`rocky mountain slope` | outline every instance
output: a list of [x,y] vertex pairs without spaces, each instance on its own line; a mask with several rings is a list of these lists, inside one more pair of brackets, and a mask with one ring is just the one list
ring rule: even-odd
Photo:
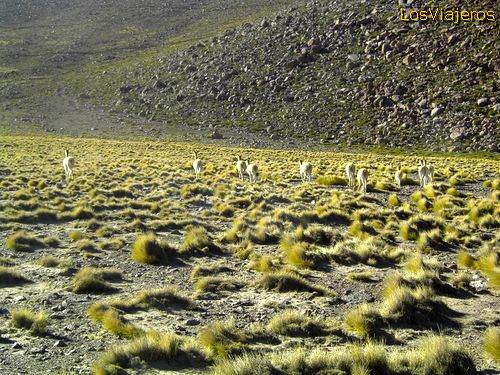
[[[104,102],[111,110],[167,123],[188,123],[197,128],[217,127],[223,136],[224,127],[231,126],[262,132],[262,137],[279,138],[312,138],[324,143],[339,145],[359,144],[425,148],[434,150],[463,151],[483,150],[498,151],[500,137],[499,116],[500,29],[497,22],[463,23],[438,22],[413,23],[400,21],[397,4],[393,1],[377,1],[317,0],[287,10],[253,24],[248,23],[174,54],[155,59],[154,64],[139,66],[114,74],[113,70],[86,72],[83,78],[86,84],[80,88],[93,100]],[[498,9],[497,1],[480,0],[468,3],[468,9]]]

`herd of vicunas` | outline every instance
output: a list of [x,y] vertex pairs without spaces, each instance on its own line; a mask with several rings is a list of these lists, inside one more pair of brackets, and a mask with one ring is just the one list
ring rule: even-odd
[[[367,192],[368,172],[367,168],[361,168],[356,172],[356,166],[352,163],[348,163],[345,168],[345,173],[347,177],[348,186],[354,188],[363,192]],[[246,161],[237,156],[236,165],[236,169],[240,179],[244,179],[246,173],[250,182],[254,183],[258,181],[259,171],[257,164]],[[434,169],[433,165],[427,164],[426,160],[419,160],[418,174],[420,186],[423,187],[432,182],[434,175]],[[308,182],[312,181],[312,172],[313,168],[312,164],[306,161],[299,161],[299,173],[303,182]],[[69,155],[69,151],[65,149],[65,156],[63,160],[63,166],[66,178],[69,179],[73,176],[73,172],[75,161],[73,157]],[[197,152],[194,152],[192,166],[197,179],[203,169],[203,162],[198,156]],[[400,188],[402,183],[402,172],[399,167],[394,176],[396,185]]]

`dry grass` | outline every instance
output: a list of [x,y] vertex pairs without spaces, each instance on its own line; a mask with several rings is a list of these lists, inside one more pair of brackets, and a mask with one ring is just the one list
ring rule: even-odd
[[[90,300],[88,319],[106,332],[95,333],[119,344],[106,353],[95,369],[96,373],[166,371],[196,371],[192,363],[201,363],[200,371],[212,371],[207,366],[216,362],[213,372],[221,374],[315,373],[384,374],[460,374],[446,356],[470,370],[466,353],[438,340],[432,342],[442,359],[419,347],[417,341],[427,329],[442,329],[446,335],[464,339],[464,332],[471,332],[471,347],[478,352],[477,331],[471,331],[467,320],[461,330],[453,322],[441,296],[453,294],[456,300],[476,291],[470,277],[478,270],[487,280],[491,294],[499,286],[496,230],[499,224],[498,160],[482,158],[431,157],[436,170],[436,181],[425,188],[414,187],[418,158],[410,155],[363,153],[341,153],[286,150],[240,150],[211,145],[196,145],[205,165],[203,176],[194,182],[190,164],[193,145],[148,141],[135,142],[116,140],[7,137],[1,156],[0,228],[9,241],[0,271],[0,285],[4,294],[20,293],[36,297],[47,284],[59,285],[72,277],[69,289],[77,293],[114,293],[113,297],[95,301],[93,296],[75,297],[80,308]],[[344,170],[346,159],[369,170],[371,187],[366,195],[345,187]],[[234,174],[234,155],[239,152],[259,165],[263,177],[257,185],[238,180]],[[62,170],[54,172],[54,165],[60,165],[61,151],[53,142],[67,145],[78,158],[79,173],[67,184],[62,178]],[[234,326],[205,327],[204,334],[187,320],[195,316],[202,322],[213,321],[228,313],[235,314]],[[297,180],[297,159],[312,161],[318,180],[304,185]],[[350,345],[355,340],[386,339],[393,335],[402,341],[401,346],[391,346],[388,353],[381,345]],[[146,339],[151,324],[158,330],[171,329],[188,332],[192,339],[157,333]],[[349,334],[336,337],[338,327],[328,319],[332,311],[345,313],[343,329]],[[393,173],[399,164],[404,164],[403,188],[393,192]],[[65,268],[66,259],[82,270],[73,275],[72,267],[63,271],[45,269],[32,264]],[[487,292],[467,301],[479,310]],[[116,265],[126,271],[126,282],[121,282],[118,271],[102,268]],[[459,248],[458,265],[467,269],[456,273],[452,260]],[[365,306],[366,298],[382,288],[375,302]],[[276,341],[258,341],[267,330]],[[256,332],[248,328],[257,320],[263,325]],[[346,308],[333,289],[341,289]],[[414,347],[413,354],[403,351],[403,346]],[[474,182],[487,179],[485,189]],[[174,283],[179,289],[163,288]],[[388,271],[399,267],[397,275]],[[198,293],[185,293],[193,287]],[[389,275],[381,286],[382,275]],[[28,283],[21,271],[34,283]]]
[[274,273],[268,273],[263,275],[258,281],[259,286],[267,290],[279,292],[307,292],[322,296],[330,296],[332,297],[336,295],[334,291],[318,285],[313,284],[301,277],[295,274],[286,272],[278,272]]
[[0,266],[0,286],[6,286],[17,285],[27,283],[30,281],[15,269],[11,267],[8,267]]
[[122,279],[121,271],[114,269],[102,269],[89,267],[85,267],[78,271],[72,278],[72,291],[75,293],[107,293],[114,292],[118,290],[107,281],[118,281]]
[[46,328],[48,324],[48,317],[46,313],[42,312],[35,312],[28,309],[15,309],[11,311],[11,322],[15,327],[24,329],[28,330],[35,335],[44,335],[46,332]]
[[10,236],[6,238],[5,246],[9,249],[17,251],[30,251],[39,248],[47,247],[46,243],[33,234],[23,230],[16,232]]
[[486,330],[484,335],[483,342],[484,349],[488,356],[490,356],[496,363],[500,362],[500,327],[491,327]]
[[166,241],[160,240],[157,236],[151,233],[138,236],[132,247],[131,258],[136,262],[148,264],[162,264],[170,261],[174,259],[178,256],[178,251],[167,243]]
[[168,333],[149,332],[137,338],[128,343],[116,346],[104,353],[95,365],[92,372],[97,375],[103,375],[117,373],[123,373],[124,369],[133,367],[138,365],[136,358],[148,362],[159,362],[168,367],[177,368],[184,368],[199,367],[205,365],[207,361],[199,349],[192,345],[190,341],[174,334]]
[[268,330],[276,334],[287,336],[291,336],[312,337],[324,335],[328,333],[329,329],[326,322],[318,318],[312,318],[303,313],[293,310],[287,310],[272,317],[267,326]]

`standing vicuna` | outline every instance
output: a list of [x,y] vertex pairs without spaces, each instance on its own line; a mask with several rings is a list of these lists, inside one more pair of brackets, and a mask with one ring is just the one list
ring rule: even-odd
[[398,188],[401,188],[402,184],[402,174],[401,165],[399,165],[397,171],[396,169],[395,176],[394,174],[396,184]]
[[69,152],[66,148],[65,152],[65,156],[62,162],[66,178],[66,180],[69,180],[73,175],[74,162],[74,158],[70,156],[69,157]]
[[364,193],[366,193],[367,189],[367,187],[368,171],[364,168],[360,168],[357,175],[357,188],[363,192]]
[[244,175],[247,169],[247,163],[246,161],[241,159],[239,155],[237,157],[236,168],[238,172],[239,176],[239,178],[243,180],[244,179]]
[[249,177],[249,181],[254,183],[257,181],[259,173],[257,165],[253,163],[248,163],[247,161],[247,167],[246,171]]
[[308,182],[312,181],[312,165],[308,162],[303,161],[299,161],[299,170],[300,176],[303,182],[308,181]]
[[348,163],[345,168],[345,172],[348,180],[348,186],[350,187],[354,187],[355,185],[355,180],[356,172],[354,164],[350,163]]
[[428,168],[425,160],[420,160],[419,162],[418,173],[420,185],[421,187],[425,187],[429,182],[429,170]]
[[430,183],[432,183],[434,179],[434,166],[430,164],[428,166],[427,164],[428,174],[429,177],[428,178]]
[[198,178],[198,176],[201,172],[203,167],[203,163],[202,163],[201,159],[198,158],[198,155],[196,151],[192,153],[194,154],[193,155],[194,159],[192,164],[196,178]]

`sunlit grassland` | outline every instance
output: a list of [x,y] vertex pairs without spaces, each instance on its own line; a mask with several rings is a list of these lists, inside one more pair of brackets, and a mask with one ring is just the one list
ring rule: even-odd
[[[162,362],[165,366],[221,373],[296,373],[299,360],[308,371],[364,370],[398,374],[420,373],[426,369],[436,374],[463,373],[495,357],[495,331],[479,332],[466,340],[467,351],[453,343],[463,341],[461,313],[454,309],[479,281],[486,292],[468,300],[470,307],[498,293],[499,266],[496,247],[499,240],[499,160],[484,157],[428,156],[435,169],[434,182],[424,188],[408,183],[397,189],[393,175],[400,165],[408,181],[415,179],[420,155],[232,148],[221,146],[167,141],[5,136],[0,147],[0,225],[3,241],[0,276],[0,288],[28,288],[37,284],[41,272],[54,272],[65,277],[64,292],[76,296],[89,295],[97,299],[87,306],[87,324],[116,344],[103,353],[92,370],[100,374],[137,366],[139,357],[146,367]],[[221,318],[218,302],[237,301],[244,296],[274,307],[257,319],[252,316],[251,324]],[[368,191],[365,195],[345,186],[344,168],[347,161],[369,170]],[[184,335],[174,335],[169,324],[172,315],[195,317],[202,310],[210,317]],[[258,183],[238,179],[236,155],[258,165],[260,173]],[[178,282],[166,283],[163,276],[138,282],[143,274],[155,275],[167,269],[185,272]],[[66,148],[75,159],[74,178],[66,182],[61,164]],[[374,300],[347,303],[346,288],[372,292]],[[313,182],[301,182],[297,161],[308,160],[313,166]],[[197,152],[205,167],[198,179],[191,168],[193,150]],[[423,347],[430,341],[445,355],[457,361],[442,361]],[[159,314],[167,320],[141,319],[149,314]],[[46,326],[47,335],[57,329],[57,320]],[[287,345],[280,355],[270,355],[281,344]],[[283,304],[284,300],[302,301],[298,307]],[[444,337],[425,338],[438,330]],[[303,308],[307,302],[321,313]],[[396,350],[391,339],[400,341]],[[481,356],[470,356],[469,348]],[[372,341],[387,342],[375,347]],[[248,316],[254,310],[241,309]],[[485,324],[494,325],[489,316]]]

